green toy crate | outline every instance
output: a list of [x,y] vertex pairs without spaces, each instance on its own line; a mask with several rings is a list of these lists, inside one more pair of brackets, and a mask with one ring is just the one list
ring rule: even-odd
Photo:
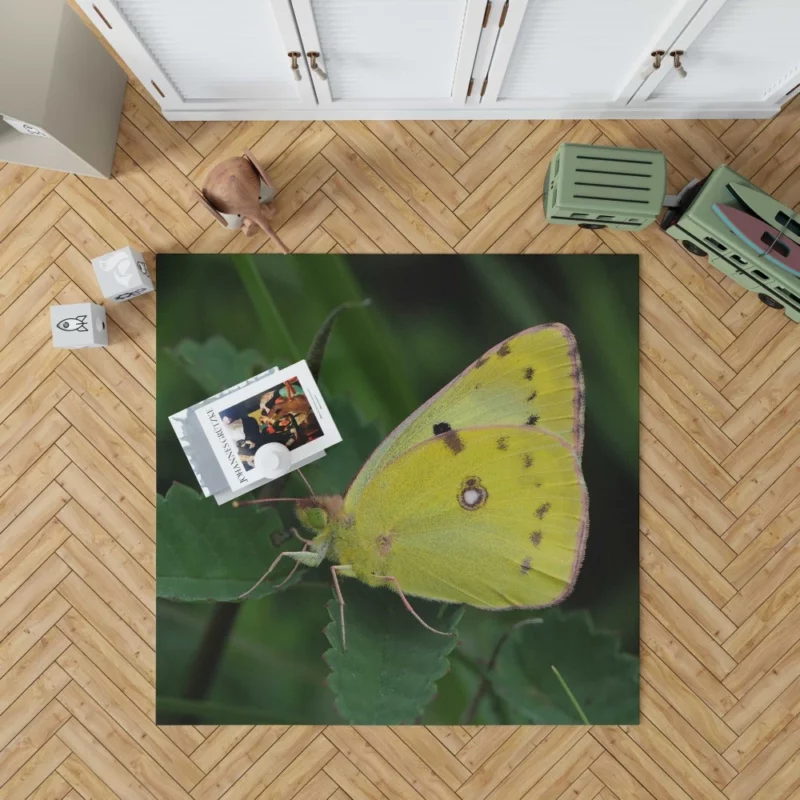
[[544,185],[543,198],[547,221],[551,223],[578,225],[585,228],[611,228],[623,230],[641,230],[656,220],[662,209],[666,191],[666,159],[660,151],[605,147],[564,143],[560,146],[548,169]]
[[756,292],[765,304],[775,308],[782,308],[790,319],[800,323],[800,277],[774,264],[760,256],[732,231],[713,210],[713,204],[721,203],[746,211],[738,199],[726,186],[730,183],[744,185],[762,191],[726,165],[711,171],[706,179],[681,193],[679,206],[668,210],[659,225],[667,234],[681,242],[685,249],[699,257],[707,256],[712,265],[747,289]]

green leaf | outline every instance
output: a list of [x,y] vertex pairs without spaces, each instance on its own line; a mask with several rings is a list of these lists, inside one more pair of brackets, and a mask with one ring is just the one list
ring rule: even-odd
[[[332,621],[324,629],[331,647],[324,655],[331,670],[329,685],[336,697],[336,706],[343,719],[354,724],[396,724],[413,722],[436,694],[435,682],[449,670],[448,656],[457,644],[457,636],[441,636],[427,630],[405,609],[399,596],[387,590],[371,588],[355,580],[340,580],[344,601],[347,650],[343,650],[338,603],[336,599],[329,601],[327,608]],[[427,623],[438,630],[456,633],[456,628],[463,614],[463,606],[446,605],[411,598],[412,606]]]
[[250,378],[267,366],[264,357],[253,349],[237,351],[225,337],[215,336],[201,344],[192,340],[184,340],[176,347],[170,351],[189,374],[210,396]]
[[[212,498],[206,498],[188,487],[177,483],[171,487],[166,496],[157,498],[157,593],[159,597],[187,601],[213,600],[218,601],[235,601],[257,581],[275,559],[279,551],[272,544],[270,535],[284,527],[275,510],[244,506],[235,509],[230,503],[219,507]],[[274,580],[264,581],[249,597],[259,597],[274,593],[293,565],[290,559],[283,559],[289,563],[276,568]],[[285,589],[300,580],[302,573],[300,569],[281,589]]]
[[591,724],[639,724],[639,665],[636,657],[620,651],[617,635],[604,631],[595,631],[586,612],[562,612],[559,608],[541,612],[542,624],[522,626],[513,632],[501,651],[490,677],[493,688],[507,702],[515,721],[533,724],[583,724],[579,714],[552,668],[556,668]]
[[335,321],[344,312],[351,309],[364,308],[370,305],[371,300],[367,298],[363,300],[343,302],[331,311],[318,330],[309,348],[306,358],[312,376],[317,380],[322,366],[323,359]]

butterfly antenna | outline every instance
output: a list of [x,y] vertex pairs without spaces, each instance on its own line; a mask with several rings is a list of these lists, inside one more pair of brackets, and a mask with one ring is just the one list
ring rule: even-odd
[[307,498],[263,498],[265,499],[260,499],[241,501],[233,501],[232,505],[235,509],[241,506],[265,504],[279,502],[298,502]]
[[316,494],[313,489],[310,483],[302,471],[302,470],[298,469],[296,470],[308,488],[310,492],[312,497],[316,499]]

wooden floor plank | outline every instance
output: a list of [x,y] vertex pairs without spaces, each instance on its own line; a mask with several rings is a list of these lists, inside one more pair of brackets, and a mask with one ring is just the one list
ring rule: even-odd
[[35,246],[69,208],[66,202],[55,193],[51,193],[30,213],[24,219],[24,224],[19,225],[7,235],[0,238],[0,274],[4,274],[9,270],[28,252]]
[[477,153],[469,163],[473,165],[463,177],[468,184],[477,183],[469,197],[455,210],[459,217],[472,228],[504,198],[513,187],[519,183],[532,168],[546,158],[553,148],[553,144],[574,130],[576,125],[570,121],[545,121],[529,132],[523,140],[507,157],[502,159],[499,164],[491,159],[492,152],[487,153],[487,159],[483,158],[483,153]]
[[121,118],[117,145],[140,167],[185,211],[189,212],[198,202],[198,190],[194,183],[172,163],[170,159],[132,122],[124,114]]
[[113,756],[99,740],[95,737],[73,716],[60,730],[58,734],[59,739],[68,747],[72,754],[65,762],[59,773],[72,785],[76,788],[81,796],[90,796],[106,797],[112,792],[111,796],[131,798],[133,800],[156,800],[154,796]]
[[469,158],[467,154],[448,136],[441,129],[434,121],[401,121],[401,125],[446,169],[452,174],[456,172]]
[[181,136],[172,127],[147,101],[133,86],[129,84],[125,97],[123,108],[123,114],[150,139],[150,141],[184,173],[188,175],[202,160],[200,154]]
[[0,742],[3,758],[0,758],[0,778],[3,784],[11,776],[19,765],[14,763],[14,751],[28,747],[26,741],[34,731],[40,731],[45,742],[56,732],[51,726],[53,721],[57,720],[62,724],[68,719],[69,715],[64,716],[55,697],[69,682],[69,678],[57,664],[51,664],[5,711],[0,718],[3,724]]
[[445,240],[422,219],[374,170],[352,149],[343,141],[337,138],[323,150],[323,154],[330,163],[383,214],[392,221],[397,229],[422,252],[449,252],[450,247]]
[[70,572],[67,577],[58,584],[57,591],[75,609],[118,651],[123,655],[126,659],[149,683],[154,684],[155,678],[155,654],[152,648],[153,643],[148,644],[113,610],[103,601],[101,595],[97,593],[74,572]]
[[[725,162],[792,207],[800,203],[800,98],[772,120],[589,120],[166,122],[153,96],[134,78],[128,87],[110,182],[0,163],[0,797],[231,800],[254,797],[306,800],[647,800],[775,800],[800,797],[800,433],[800,328],[652,226],[636,234],[548,225],[540,196],[547,166],[560,141],[664,149],[670,193]],[[640,330],[641,454],[640,468],[642,724],[617,728],[479,726],[366,728],[261,726],[154,726],[152,688],[155,678],[155,294],[108,306],[109,348],[59,352],[51,347],[47,305],[102,300],[90,260],[125,244],[141,250],[152,269],[155,252],[277,252],[273,241],[220,227],[198,201],[197,189],[217,162],[248,149],[266,167],[278,189],[273,223],[290,249],[301,252],[544,253],[639,254],[642,283]]]
[[412,244],[381,214],[366,200],[346,178],[337,173],[322,187],[322,191],[334,202],[341,212],[361,228],[383,253],[401,253],[416,252]]
[[[736,769],[683,717],[676,711],[658,691],[645,681],[642,685],[642,714],[653,725],[625,726],[624,731],[666,769],[679,766],[684,780],[679,782],[691,796],[712,796],[714,792],[705,781],[709,781],[718,789],[722,789],[737,775]],[[663,753],[664,762],[660,757]]]
[[17,263],[14,269],[6,273],[0,280],[0,314],[4,313],[9,306],[17,300],[55,260],[67,247],[68,243],[56,229],[50,229]]
[[94,737],[103,744],[110,754],[151,792],[154,797],[169,800],[189,800],[190,796],[159,763],[149,754],[143,753],[137,741],[130,736],[127,731],[108,715],[94,698],[73,681],[59,693],[59,700],[65,709]]
[[265,156],[262,160],[267,166],[269,177],[279,190],[293,179],[301,171],[304,166],[323,150],[326,145],[336,137],[328,124],[318,120],[309,125],[286,131],[280,127],[282,123],[277,123],[257,146],[264,148]]
[[789,725],[796,716],[800,705],[800,680],[797,680],[758,717],[724,753],[725,758],[732,767],[739,771],[743,770],[775,737]]
[[389,121],[370,121],[365,123],[366,127],[391,150],[395,153],[402,162],[452,210],[468,197],[468,191],[435,159],[407,132],[399,122]]
[[112,572],[76,538],[71,537],[58,549],[58,555],[70,569],[92,588],[123,621],[139,636],[152,647],[155,641],[155,619],[143,601],[139,600],[117,580]]
[[187,138],[189,142],[201,155],[206,156],[235,128],[237,123],[233,121],[210,121],[201,123],[199,127]]
[[366,126],[356,123],[330,123],[333,129],[383,180],[443,238],[450,246],[454,246],[467,232],[467,228],[438,197],[403,164]]
[[160,223],[166,227],[169,231],[184,247],[188,247],[203,231],[200,227],[150,176],[147,172],[137,165],[135,161],[122,150],[117,147],[112,170],[113,177]]
[[35,171],[35,167],[18,164],[5,164],[0,170],[0,204],[4,203]]

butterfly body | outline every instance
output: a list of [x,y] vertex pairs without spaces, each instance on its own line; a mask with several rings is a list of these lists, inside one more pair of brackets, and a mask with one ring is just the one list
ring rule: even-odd
[[584,386],[575,338],[564,325],[546,325],[524,331],[496,346],[465,370],[393,431],[369,458],[343,497],[312,498],[297,503],[297,518],[313,536],[309,553],[297,554],[300,563],[313,564],[327,558],[336,564],[334,573],[354,577],[371,586],[385,586],[401,593],[442,602],[466,604],[485,609],[539,608],[562,601],[572,590],[581,565],[588,531],[588,495],[579,464],[583,440]]

